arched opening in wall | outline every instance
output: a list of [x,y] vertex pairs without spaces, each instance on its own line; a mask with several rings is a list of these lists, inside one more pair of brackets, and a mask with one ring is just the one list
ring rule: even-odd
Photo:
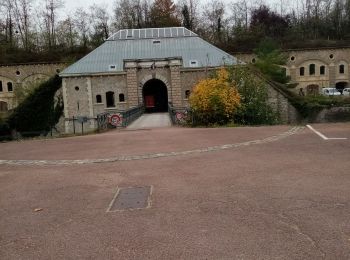
[[312,95],[314,96],[319,95],[319,86],[315,84],[311,84],[313,85],[308,85],[306,89],[307,91],[307,95]]
[[96,103],[102,103],[102,96],[98,94],[97,96],[96,94]]
[[119,102],[125,102],[125,96],[122,92],[120,95],[119,93]]
[[321,65],[323,66],[320,66],[320,75],[325,75],[325,66]]
[[314,64],[310,64],[309,67],[309,75],[315,75],[316,67],[316,65]]
[[304,76],[305,74],[305,68],[304,67],[300,67],[299,72],[300,76]]
[[12,82],[8,82],[7,84],[8,92],[12,92],[13,90],[13,86]]
[[4,92],[3,91],[2,81],[0,79],[0,92]]
[[168,111],[168,97],[167,88],[165,84],[165,83],[160,80],[156,79],[151,79],[144,84],[142,93],[143,95],[143,99],[146,111],[147,112],[164,112]]
[[8,104],[6,102],[2,101],[0,101],[0,112],[7,112],[8,110]]
[[107,108],[114,107],[115,107],[115,105],[114,92],[110,91],[108,92],[106,92],[106,106]]
[[349,87],[349,83],[347,82],[339,82],[337,83],[336,84],[336,89],[340,91],[339,92],[343,93],[344,88],[345,88]]
[[343,64],[339,66],[339,72],[340,74],[344,74],[345,72],[345,64],[344,66]]

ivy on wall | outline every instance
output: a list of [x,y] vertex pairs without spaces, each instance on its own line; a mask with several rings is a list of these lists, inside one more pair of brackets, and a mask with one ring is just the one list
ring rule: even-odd
[[42,83],[19,104],[9,116],[7,120],[10,129],[20,132],[36,132],[39,134],[46,131],[46,132],[56,125],[63,112],[63,101],[61,96],[56,96],[56,92],[62,87],[62,79],[57,75]]

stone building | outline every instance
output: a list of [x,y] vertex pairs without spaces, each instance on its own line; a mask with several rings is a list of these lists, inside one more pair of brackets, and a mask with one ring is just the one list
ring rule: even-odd
[[[109,38],[105,43],[77,62],[65,69],[60,75],[63,79],[63,90],[65,125],[66,132],[72,132],[73,127],[72,118],[78,116],[83,116],[95,119],[99,113],[120,111],[146,104],[150,112],[167,111],[169,101],[175,107],[185,107],[188,103],[188,98],[193,87],[199,80],[208,76],[210,71],[224,65],[233,65],[239,63],[236,58],[210,44],[199,37],[194,33],[182,27],[175,27],[171,28],[160,28],[120,30]],[[90,120],[86,127],[91,130],[97,128],[95,120]]]
[[68,65],[61,63],[42,63],[40,64],[20,64],[4,65],[0,65],[0,113],[5,113],[10,110],[16,107],[20,98],[18,95],[24,95],[29,92],[32,88],[36,86],[41,82],[46,80],[58,73]]
[[[342,89],[350,86],[350,47],[346,48],[327,48],[311,49],[289,50],[285,52],[288,58],[286,66],[286,74],[291,77],[291,83],[298,83],[294,89],[297,93],[301,87],[303,88],[307,94],[321,94],[322,88],[331,87],[335,87],[338,89]],[[248,63],[255,63],[256,58],[253,54],[245,53],[247,54],[238,53],[234,56]]]

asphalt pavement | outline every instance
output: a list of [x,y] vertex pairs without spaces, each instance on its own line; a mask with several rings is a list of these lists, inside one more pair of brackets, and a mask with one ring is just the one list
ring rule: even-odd
[[[170,127],[139,130],[115,130],[103,134],[47,140],[36,140],[0,143],[0,259],[350,259],[350,159],[350,124],[320,124],[311,126],[328,139],[322,138],[305,126],[288,126],[197,129]],[[113,201],[119,197],[117,192],[130,187],[152,187],[145,208],[133,210],[113,210]]]

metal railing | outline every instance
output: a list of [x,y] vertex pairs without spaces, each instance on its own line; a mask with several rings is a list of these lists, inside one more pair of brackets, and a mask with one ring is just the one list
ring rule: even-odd
[[171,121],[173,125],[185,125],[192,122],[192,114],[190,109],[186,107],[174,107],[173,108],[172,103],[168,103],[168,110]]
[[[99,131],[104,130],[110,128],[126,127],[129,125],[138,118],[144,113],[144,106],[142,105],[137,107],[136,107],[126,110],[113,110],[99,114],[98,114],[96,119],[98,128]],[[114,115],[117,120],[112,123],[111,122],[111,117],[113,117]]]

